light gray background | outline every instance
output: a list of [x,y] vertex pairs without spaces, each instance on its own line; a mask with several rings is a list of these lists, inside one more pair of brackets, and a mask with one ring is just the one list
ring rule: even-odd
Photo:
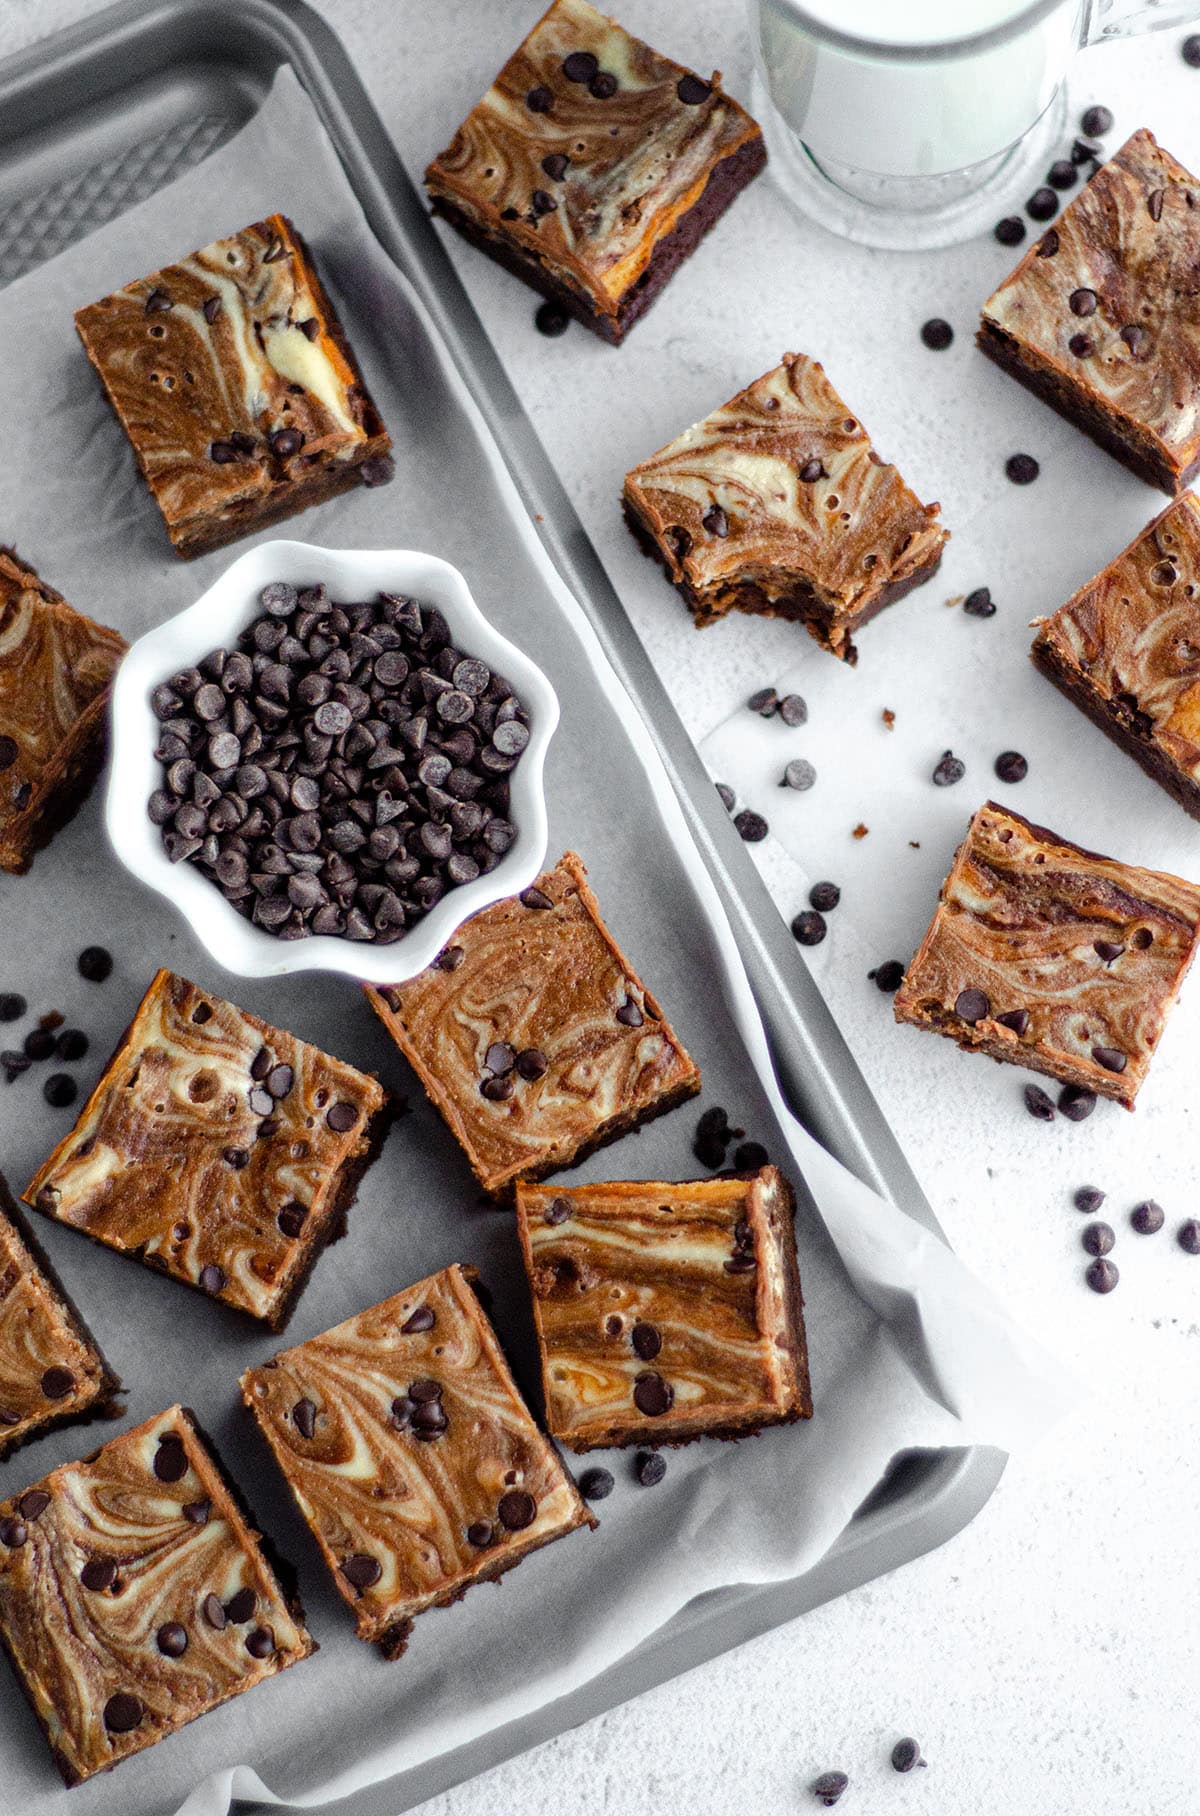
[[[855,1781],[843,1807],[874,1816],[901,1810],[991,1816],[1013,1808],[1094,1816],[1133,1808],[1193,1816],[1200,1749],[1193,1720],[1200,1648],[1194,1561],[1200,1262],[1182,1258],[1169,1232],[1198,1206],[1192,1149],[1197,997],[1184,1005],[1137,1116],[1102,1109],[1088,1124],[1045,1130],[1022,1116],[1015,1078],[892,1027],[887,1003],[864,981],[867,964],[909,952],[921,930],[905,891],[880,892],[860,848],[847,839],[839,871],[848,899],[820,956],[823,986],[956,1247],[1093,1385],[1096,1397],[1036,1455],[1016,1464],[977,1523],[943,1551],[427,1805],[426,1816],[557,1816],[578,1810],[621,1816],[687,1808],[696,1816],[738,1809],[771,1816],[806,1806],[802,1788],[819,1768],[840,1764]],[[618,353],[574,330],[553,344],[531,332],[532,300],[519,284],[455,242],[452,252],[489,329],[691,731],[704,738],[752,686],[795,665],[800,632],[738,619],[697,637],[667,587],[630,546],[613,504],[624,469],[795,345],[824,358],[884,446],[959,532],[942,585],[864,634],[860,700],[922,716],[922,656],[964,627],[940,600],[987,579],[1007,614],[971,630],[994,639],[998,664],[1021,661],[1024,617],[1054,606],[1156,509],[1155,500],[1000,379],[978,383],[968,337],[974,308],[1006,266],[991,242],[921,258],[853,252],[800,223],[762,181],[737,206]],[[346,42],[410,168],[423,168],[533,19],[537,0],[461,0],[431,8],[406,0],[317,0]],[[1200,161],[1200,76],[1181,65],[1175,32],[1157,42],[1092,51],[1079,65],[1073,97],[1113,105],[1119,135],[1146,123],[1194,169]],[[1071,460],[1072,504],[1095,542],[1095,560],[1064,574],[1045,503],[988,527],[973,563],[971,518],[991,496],[1003,455],[1018,447]],[[697,67],[721,66],[734,93],[747,96],[749,59],[740,7],[715,1],[622,0],[622,22]],[[1091,1178],[1109,1189],[1113,1223],[1148,1192],[1168,1207],[1168,1231],[1151,1241],[1120,1235],[1121,1290],[1103,1302],[1083,1290],[1073,1187]],[[0,0],[0,54],[91,12],[85,0]],[[987,700],[975,695],[925,710],[931,751],[969,736]],[[1097,747],[1081,741],[1079,771],[1018,802],[1039,808],[1086,795]],[[992,730],[955,805],[965,813],[983,791],[987,754],[1023,739],[1020,719]],[[885,1760],[901,1732],[921,1737],[930,1769],[898,1781]],[[915,336],[921,319],[947,314],[960,332],[950,355],[927,355]],[[940,796],[904,832],[944,856],[947,806]],[[804,665],[814,728],[840,685],[821,659]],[[763,858],[786,915],[802,905],[797,876],[780,851]],[[827,846],[830,808],[806,796]],[[854,882],[876,898],[854,911]]]

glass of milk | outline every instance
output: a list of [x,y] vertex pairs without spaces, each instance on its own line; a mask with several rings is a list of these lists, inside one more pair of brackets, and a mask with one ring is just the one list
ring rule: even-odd
[[800,209],[842,236],[873,245],[904,248],[946,245],[965,239],[1006,211],[1045,180],[1046,165],[1070,146],[1065,84],[1074,54],[1083,45],[1193,20],[1200,14],[1200,0],[749,0],[757,64],[756,84],[777,177]]

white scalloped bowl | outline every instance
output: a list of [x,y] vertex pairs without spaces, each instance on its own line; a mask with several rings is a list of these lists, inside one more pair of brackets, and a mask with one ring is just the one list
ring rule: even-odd
[[[544,867],[548,835],[543,773],[547,749],[559,718],[558,696],[541,670],[487,621],[459,570],[437,556],[413,550],[336,550],[278,538],[241,554],[194,604],[137,640],[119,667],[112,695],[112,760],[105,807],[107,833],[119,857],[133,875],[176,905],[216,961],[232,973],[261,978],[310,970],[330,970],[375,983],[401,983],[428,966],[462,923],[481,909],[528,886]],[[219,647],[231,648],[258,612],[261,588],[277,579],[301,587],[324,583],[335,600],[353,603],[384,591],[409,595],[443,613],[456,645],[504,675],[529,712],[530,740],[510,777],[514,842],[492,871],[448,891],[424,918],[392,944],[380,945],[327,935],[284,941],[243,918],[194,864],[170,862],[146,809],[151,793],[162,784],[162,766],[154,755],[160,732],[148,699],[154,686]]]

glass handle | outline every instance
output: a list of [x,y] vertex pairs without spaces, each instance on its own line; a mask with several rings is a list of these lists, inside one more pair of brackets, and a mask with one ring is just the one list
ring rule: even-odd
[[1190,23],[1200,23],[1200,7],[1197,0],[1084,0],[1081,12],[1080,45],[1089,45]]

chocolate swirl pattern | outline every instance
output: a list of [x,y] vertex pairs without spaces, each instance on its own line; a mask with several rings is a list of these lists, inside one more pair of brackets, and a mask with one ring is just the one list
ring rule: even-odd
[[287,218],[274,214],[77,312],[77,329],[179,552],[192,555],[299,508],[352,480],[363,461],[382,459],[390,443],[304,245]]
[[654,999],[606,930],[580,858],[569,852],[533,888],[484,910],[467,921],[432,966],[405,984],[366,994],[460,1144],[483,1188],[494,1195],[509,1195],[517,1178],[533,1178],[572,1164],[596,1147],[697,1092],[700,1075]]
[[117,1386],[103,1357],[49,1271],[32,1251],[12,1217],[13,1208],[5,1183],[0,1176],[0,1458],[40,1431],[107,1409]]
[[1032,657],[1046,674],[1134,756],[1195,815],[1200,818],[1200,500],[1188,492],[1164,510],[1110,565],[1051,617],[1040,621]]
[[91,783],[103,757],[104,716],[111,679],[127,645],[118,634],[83,617],[9,550],[0,549],[0,870],[25,870],[35,849],[75,809]]
[[717,166],[752,148],[755,157],[747,178],[764,162],[758,126],[720,87],[718,77],[703,80],[631,36],[583,0],[555,0],[424,177],[436,206],[510,247],[612,324],[600,330],[617,339],[623,302],[646,272],[656,249],[699,202]]
[[475,1270],[454,1265],[242,1376],[243,1398],[262,1429],[342,1594],[354,1611],[358,1634],[395,1659],[404,1649],[412,1619],[424,1609],[454,1601],[476,1582],[494,1579],[531,1551],[593,1520],[555,1454],[527,1412],[472,1285]]
[[883,462],[816,360],[790,353],[778,366],[631,471],[625,479],[624,504],[632,529],[666,569],[702,626],[734,609],[801,618],[819,642],[850,661],[855,657],[850,631],[934,571],[947,538],[935,505],[922,505],[893,466]]
[[88,1460],[55,1470],[40,1483],[0,1506],[0,1636],[68,1785],[108,1768],[313,1652],[298,1605],[286,1596],[188,1411],[177,1406],[107,1443]]
[[979,343],[989,354],[1155,484],[1173,493],[1189,482],[1200,464],[1200,316],[1195,309],[1200,257],[1200,183],[1144,130],[1135,133],[1084,187],[984,305]]
[[949,1035],[962,1045],[1078,1085],[1132,1107],[1200,938],[1200,887],[1170,875],[1139,869],[1083,849],[989,802],[977,812],[945,882],[933,921],[895,999],[896,1019]]
[[561,1189],[522,1185],[517,1196],[518,1220],[532,1291],[542,1357],[547,1420],[551,1433],[574,1451],[640,1442],[679,1443],[704,1435],[735,1437],[768,1425],[811,1416],[804,1328],[795,1251],[792,1190],[779,1170],[769,1166],[751,1178],[716,1179],[693,1183],[627,1182]]
[[375,1080],[165,970],[159,972],[78,1122],[31,1181],[24,1196],[33,1207],[279,1328],[317,1255],[352,1199],[359,1175],[374,1151],[370,1125],[385,1100]]

